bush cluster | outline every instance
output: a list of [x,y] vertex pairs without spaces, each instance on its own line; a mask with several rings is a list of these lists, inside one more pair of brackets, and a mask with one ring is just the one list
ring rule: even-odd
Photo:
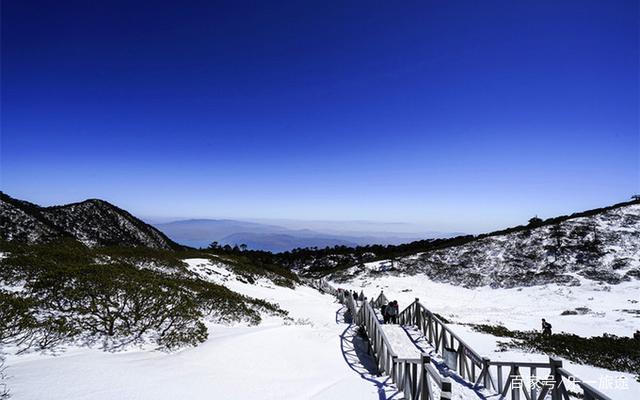
[[0,291],[0,344],[13,342],[22,350],[32,349],[45,350],[70,342],[91,345],[98,344],[105,349],[112,350],[131,344],[151,342],[164,349],[173,349],[185,346],[194,346],[207,339],[206,318],[215,321],[245,321],[252,324],[260,323],[260,312],[286,315],[277,305],[240,295],[224,287],[199,279],[187,269],[174,252],[136,248],[104,248],[90,249],[74,241],[33,246],[25,246],[3,243],[0,249],[6,253],[0,264],[0,283],[6,288]]
[[629,372],[640,376],[640,341],[629,337],[622,337],[606,334],[602,336],[586,337],[564,333],[556,333],[550,336],[543,336],[539,333],[534,331],[512,331],[502,326],[488,325],[473,325],[474,330],[500,337],[510,338],[511,341],[499,344],[502,349],[514,348],[529,351],[534,351],[562,357],[577,363],[590,365],[616,371]]

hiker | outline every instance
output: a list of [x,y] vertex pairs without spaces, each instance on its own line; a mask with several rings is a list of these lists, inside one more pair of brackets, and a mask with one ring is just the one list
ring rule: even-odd
[[640,341],[640,330],[636,330],[636,331],[633,336],[634,340]]
[[399,305],[397,299],[395,302],[394,300],[395,314],[395,323],[399,323]]
[[383,317],[383,323],[386,324],[388,323],[389,319],[389,315],[387,311],[388,307],[390,307],[390,304],[384,304],[381,306],[381,310],[380,310]]
[[542,335],[545,336],[551,336],[552,334],[552,330],[551,332],[552,325],[549,323],[543,318],[542,319]]
[[398,311],[398,304],[396,300],[393,300],[387,308],[387,312],[389,316],[389,322],[393,324],[397,324],[398,322],[398,316],[399,312]]
[[356,291],[353,291],[353,298],[357,303],[358,299],[358,295]]

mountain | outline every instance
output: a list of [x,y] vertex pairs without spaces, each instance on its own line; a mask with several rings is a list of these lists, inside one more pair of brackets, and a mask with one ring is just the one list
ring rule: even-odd
[[[235,245],[246,244],[251,249],[278,252],[288,251],[297,248],[309,247],[358,246],[373,244],[399,244],[413,241],[419,238],[450,237],[457,235],[452,233],[425,231],[416,230],[412,232],[378,231],[380,224],[374,224],[370,223],[368,227],[363,222],[357,225],[360,230],[353,229],[353,222],[325,221],[281,221],[294,227],[290,227],[266,223],[224,219],[192,219],[153,224],[154,226],[165,233],[176,242],[193,247],[206,247],[215,240],[221,245]],[[320,229],[310,229],[300,228],[306,224],[320,227]]]
[[501,235],[489,236],[458,247],[438,250],[402,259],[399,269],[409,273],[421,272],[438,280],[458,283],[468,286],[480,286],[485,285],[507,287],[542,284],[552,282],[576,285],[584,278],[614,284],[640,278],[640,204],[633,204],[611,209],[591,216],[572,218],[556,223]]
[[604,208],[545,220],[532,220],[530,224],[481,235],[431,241],[423,241],[385,248],[351,249],[347,252],[328,254],[311,254],[302,262],[289,263],[291,267],[319,272],[323,269],[335,273],[334,277],[342,279],[361,275],[374,277],[381,274],[400,275],[423,275],[434,281],[450,283],[467,287],[489,286],[506,288],[557,283],[568,285],[578,285],[585,279],[610,284],[615,284],[640,278],[640,201],[632,201]]
[[[236,242],[224,240],[226,237],[243,232],[249,232],[255,234],[283,234],[288,232],[287,229],[279,226],[235,220],[223,219],[189,219],[163,223],[154,224],[154,226],[166,234],[172,239],[179,243],[194,247],[206,247],[214,241],[218,241],[222,245],[227,244],[234,245]],[[257,249],[262,249],[259,244]],[[237,244],[246,243],[244,242],[238,242]]]
[[0,192],[0,239],[29,244],[46,243],[66,238],[71,238],[79,241],[90,247],[116,245],[162,249],[177,249],[181,247],[155,228],[138,219],[129,213],[103,200],[91,199],[78,203],[49,207],[41,207],[35,204],[13,198],[4,193]]

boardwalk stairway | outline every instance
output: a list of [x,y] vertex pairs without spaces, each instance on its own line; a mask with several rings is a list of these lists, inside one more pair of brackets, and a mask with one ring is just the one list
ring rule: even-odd
[[[335,288],[322,279],[315,283],[320,290],[336,296],[339,301],[346,306],[355,324],[363,327],[367,333],[370,347],[377,361],[379,372],[389,375],[405,398],[411,400],[451,399],[452,383],[461,384],[468,389],[465,398],[527,400],[613,400],[564,369],[560,359],[549,358],[549,362],[513,362],[493,361],[477,353],[433,313],[416,300],[399,314],[399,324],[382,324],[377,310],[388,301],[383,292],[375,299],[355,301],[349,293]],[[424,353],[415,345],[419,339],[427,344]],[[449,357],[449,364],[444,369],[442,360],[445,356]]]

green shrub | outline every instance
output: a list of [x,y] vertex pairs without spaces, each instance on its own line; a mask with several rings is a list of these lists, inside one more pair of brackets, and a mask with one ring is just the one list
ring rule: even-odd
[[208,333],[203,319],[228,322],[244,321],[254,324],[260,323],[260,312],[266,312],[278,315],[287,315],[277,305],[238,294],[222,286],[199,279],[189,272],[176,252],[135,248],[103,248],[91,249],[75,242],[61,242],[54,244],[31,246],[20,246],[3,243],[0,251],[9,252],[0,265],[0,282],[17,287],[16,292],[0,291],[0,344],[13,342],[23,349],[51,349],[67,342],[81,343],[90,345],[99,344],[105,349],[112,350],[131,344],[150,341],[165,349],[196,345],[206,340]]
[[534,331],[512,331],[503,326],[483,325],[473,325],[474,330],[500,337],[510,338],[511,341],[499,344],[502,349],[515,348],[530,351],[542,352],[551,355],[560,356],[577,363],[590,365],[617,371],[629,372],[640,375],[640,342],[630,337],[620,337],[613,335],[608,335],[589,337],[583,337],[572,334],[558,333],[548,336],[543,336],[539,333]]

